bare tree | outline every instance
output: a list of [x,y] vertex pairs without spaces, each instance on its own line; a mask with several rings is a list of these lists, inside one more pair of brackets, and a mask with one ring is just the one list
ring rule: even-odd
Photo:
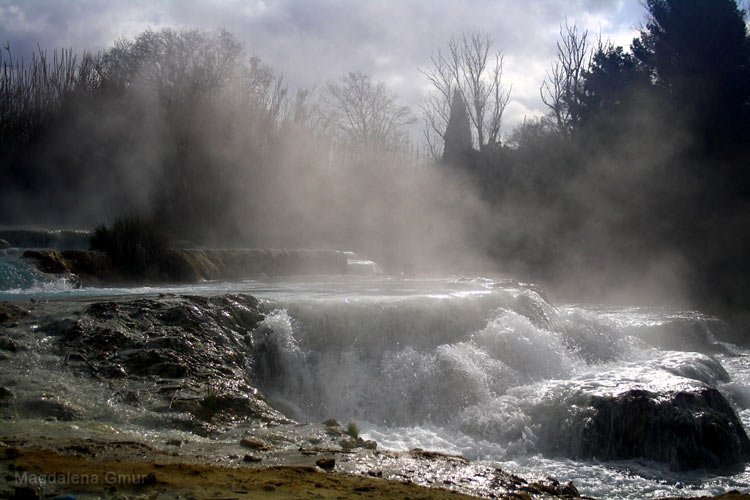
[[588,42],[588,30],[580,32],[575,24],[571,26],[566,22],[560,29],[560,39],[557,43],[557,56],[547,73],[547,77],[540,88],[541,99],[548,108],[559,130],[568,136],[581,120],[581,100],[583,93],[583,76],[591,61],[591,52]]
[[399,105],[395,94],[389,91],[383,83],[372,84],[369,75],[359,72],[347,74],[337,82],[328,82],[322,94],[322,116],[325,126],[346,145],[367,148],[383,148],[389,150],[395,150],[404,146],[408,141],[406,126],[414,122],[408,107]]
[[174,102],[202,95],[212,94],[225,87],[232,80],[234,71],[239,67],[243,50],[241,44],[227,30],[219,30],[209,33],[196,30],[177,30],[166,28],[157,31],[147,30],[134,39],[121,38],[103,57],[104,75],[107,83],[124,87],[145,86],[156,91],[160,98]]
[[28,64],[22,60],[14,60],[10,46],[6,45],[0,52],[0,137],[12,138],[16,140],[29,137],[50,115],[56,112],[66,102],[72,102],[73,98],[96,94],[101,89],[101,77],[100,72],[101,56],[84,52],[81,59],[70,49],[55,50],[50,58],[47,52],[39,47]]
[[292,104],[285,84],[283,75],[277,73],[257,57],[253,55],[247,64],[238,65],[234,79],[235,84],[233,90],[237,95],[231,96],[239,102],[246,104],[269,127],[280,125],[282,121],[288,119],[289,108]]
[[434,87],[434,92],[426,98],[421,107],[425,122],[424,134],[433,158],[442,157],[442,146],[449,117],[454,92],[458,92],[466,103],[475,144],[481,151],[499,144],[503,113],[510,99],[510,89],[506,90],[502,83],[503,65],[503,57],[501,52],[492,50],[494,42],[490,34],[477,31],[472,31],[450,40],[446,52],[439,50],[432,55],[430,68],[420,70]]

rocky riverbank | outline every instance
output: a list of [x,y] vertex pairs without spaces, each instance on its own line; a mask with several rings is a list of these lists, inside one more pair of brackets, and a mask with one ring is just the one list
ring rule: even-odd
[[462,458],[419,450],[401,453],[378,450],[375,442],[365,440],[335,421],[303,424],[292,421],[271,405],[253,381],[254,355],[271,357],[272,353],[260,352],[262,308],[253,297],[232,294],[221,297],[169,296],[120,301],[3,303],[0,309],[0,413],[5,424],[0,432],[0,463],[6,480],[0,494],[18,498],[39,498],[57,495],[117,497],[130,494],[202,498],[297,498],[313,493],[325,499],[353,495],[375,498],[461,498],[463,494],[483,497],[578,496],[574,487],[551,480],[530,482],[496,468],[473,463]]
[[306,449],[268,458],[265,464],[259,459],[230,453],[220,459],[175,448],[165,450],[137,442],[77,440],[56,440],[42,443],[13,439],[0,443],[0,468],[6,479],[6,486],[0,492],[6,498],[226,498],[338,498],[447,499],[478,498],[579,498],[574,487],[549,479],[531,483],[500,470],[475,465],[460,458],[417,450],[407,453],[339,451]]
[[[376,498],[460,498],[459,494],[485,498],[578,497],[576,486],[555,480],[529,481],[489,465],[430,451],[391,452],[378,449],[377,443],[360,438],[356,426],[342,422],[298,423],[264,393],[261,381],[272,378],[280,363],[264,321],[267,314],[263,304],[249,295],[200,296],[163,296],[133,299],[0,303],[0,463],[4,480],[0,495],[27,499],[69,494],[79,498],[106,496],[222,498],[297,498],[311,494],[326,498],[357,496]],[[678,469],[739,464],[746,459],[748,440],[732,409],[720,393],[683,380],[661,392],[599,396],[587,391],[585,380],[573,391],[556,391],[572,402],[566,429],[551,421],[540,429],[550,434],[551,454],[618,459],[646,456]],[[705,377],[722,377],[721,370],[705,358]]]

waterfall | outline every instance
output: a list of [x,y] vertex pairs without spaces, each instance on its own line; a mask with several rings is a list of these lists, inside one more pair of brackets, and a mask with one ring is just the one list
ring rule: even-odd
[[0,300],[7,300],[30,294],[65,292],[73,290],[76,285],[67,277],[45,274],[39,271],[32,265],[10,252],[0,256]]
[[[672,316],[644,310],[622,310],[618,315],[582,307],[554,307],[533,290],[495,289],[485,293],[388,296],[271,302],[260,342],[274,352],[274,367],[265,369],[264,390],[298,413],[293,417],[311,422],[326,419],[357,420],[374,432],[370,436],[397,443],[405,429],[439,429],[437,442],[452,443],[444,451],[455,451],[455,442],[465,443],[460,451],[470,458],[501,460],[538,453],[583,456],[602,452],[594,436],[585,435],[589,420],[610,411],[628,412],[631,399],[641,393],[656,425],[668,427],[674,423],[658,408],[688,398],[691,407],[686,414],[696,432],[701,432],[700,405],[707,405],[711,411],[726,413],[731,445],[747,439],[731,409],[715,408],[713,396],[705,392],[730,383],[729,375],[718,360],[702,352],[681,352],[654,347],[654,329],[668,335],[694,335],[696,321],[704,335],[703,344],[711,348],[716,320],[698,315]],[[647,444],[657,458],[670,452],[673,442],[660,445]],[[693,455],[669,464],[676,469],[689,468]],[[430,436],[421,446],[436,446],[435,434]],[[570,435],[584,431],[580,437],[559,436],[568,427]],[[652,316],[648,331],[638,322]],[[613,457],[627,451],[613,450]]]

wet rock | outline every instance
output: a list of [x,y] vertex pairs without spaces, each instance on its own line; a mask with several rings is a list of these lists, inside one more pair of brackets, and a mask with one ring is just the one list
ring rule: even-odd
[[4,335],[0,335],[0,350],[12,352],[16,352],[18,349],[18,343],[14,340]]
[[77,420],[81,418],[81,410],[68,403],[56,399],[51,397],[44,396],[38,399],[28,400],[21,403],[19,409],[22,414],[34,417],[47,418],[65,421]]
[[243,460],[243,462],[248,463],[254,463],[261,462],[262,458],[247,454],[248,455],[244,455]]
[[[50,336],[52,352],[60,355],[59,365],[66,371],[93,377],[110,386],[111,400],[154,412],[170,426],[202,435],[210,435],[251,419],[268,425],[289,422],[283,415],[271,407],[255,387],[252,368],[257,354],[250,340],[250,333],[264,319],[257,300],[244,294],[216,297],[168,296],[156,298],[101,301],[67,309],[65,313],[34,318],[40,326],[33,330],[32,336]],[[68,420],[80,418],[82,411],[51,396],[37,400],[16,402],[4,406],[4,410],[34,417]],[[0,328],[0,351],[15,348],[12,338]],[[15,317],[27,312],[10,307],[0,309]],[[31,325],[31,318],[23,321]]]
[[68,266],[65,259],[60,252],[52,250],[28,250],[22,254],[22,258],[31,262],[41,271],[45,273],[58,274],[71,274],[71,270]]
[[132,301],[94,303],[86,309],[86,321],[67,320],[48,326],[46,330],[60,332],[70,348],[86,354],[96,372],[100,374],[120,374],[124,370],[128,377],[155,376],[174,379],[191,378],[202,380],[244,379],[246,375],[246,360],[242,354],[247,348],[243,333],[255,327],[263,317],[257,310],[257,301],[251,297],[233,296],[211,298],[187,297],[159,300],[143,299]]
[[87,359],[85,355],[81,353],[77,352],[73,352],[67,354],[64,361],[64,365],[79,363],[84,363]]
[[357,448],[359,445],[356,439],[349,437],[347,437],[339,441],[339,445],[345,450]]
[[57,449],[62,453],[79,455],[80,456],[89,455],[93,454],[93,448],[81,443],[77,443]]
[[40,330],[48,335],[64,337],[66,340],[70,339],[71,340],[80,336],[83,332],[83,330],[78,319],[70,318],[62,318],[64,319],[50,321],[41,326]]
[[261,441],[249,438],[245,438],[240,441],[240,445],[247,448],[255,450],[264,451],[271,449],[268,445]]
[[209,394],[202,397],[197,394],[177,396],[171,400],[170,408],[175,411],[187,412],[199,419],[208,422],[217,420],[255,418],[262,420],[266,419],[269,408],[266,403],[259,399],[236,394],[225,393],[223,394]]
[[82,250],[67,250],[61,252],[61,256],[65,259],[66,266],[85,283],[97,284],[104,282],[120,281],[121,279],[113,267],[111,259],[106,253],[98,251]]
[[5,401],[6,401],[13,398],[14,396],[14,392],[9,389],[5,387],[0,387],[0,402]]
[[8,241],[4,239],[0,239],[0,250],[5,250],[11,248],[12,248],[12,246]]
[[28,311],[8,302],[0,302],[0,324],[4,324],[14,322],[27,315]]
[[419,448],[413,448],[409,453],[411,456],[429,460],[439,460],[437,459],[456,460],[462,462],[467,462],[462,456],[458,455],[453,455],[436,451],[426,450]]
[[553,478],[547,478],[540,481],[534,482],[524,489],[529,492],[538,495],[548,495],[556,497],[564,497],[577,498],[581,495],[572,482],[562,483]]
[[79,250],[65,250],[61,252],[56,250],[27,250],[22,254],[22,258],[28,261],[43,273],[62,275],[78,287],[84,283],[96,285],[105,282],[122,281],[121,277],[113,267],[110,258],[102,252]]
[[111,379],[124,379],[128,377],[128,373],[123,366],[117,363],[113,363],[95,369],[95,373],[96,375]]
[[556,312],[553,307],[544,300],[541,295],[530,290],[526,290],[515,298],[513,310],[526,317],[534,324],[542,328],[550,328],[552,319]]
[[359,446],[366,449],[373,450],[377,449],[377,442],[373,440],[365,440],[360,438],[358,441]]
[[98,319],[113,319],[117,317],[119,312],[119,306],[117,302],[100,302],[90,305],[86,310],[87,314],[94,317]]
[[137,393],[133,391],[127,390],[121,390],[123,391],[118,391],[114,394],[114,398],[118,401],[135,407],[141,407],[141,401]]
[[330,470],[334,469],[335,467],[335,463],[336,463],[334,458],[321,458],[317,460],[316,461],[316,466],[317,466],[323,469]]
[[158,315],[159,320],[163,322],[165,325],[172,326],[185,326],[194,322],[198,316],[198,311],[179,305],[178,306],[172,307],[163,312]]
[[334,437],[346,435],[344,430],[335,419],[329,419],[322,423],[325,427],[325,431],[327,435]]
[[592,395],[580,394],[568,400],[570,408],[568,417],[547,430],[550,447],[547,452],[562,453],[575,458],[588,458],[602,460],[623,460],[639,458],[665,463],[673,470],[688,470],[702,468],[721,468],[741,463],[750,457],[750,442],[741,423],[731,406],[719,391],[710,387],[697,384],[679,391],[658,392],[635,389],[612,395]]
[[139,376],[154,375],[166,378],[181,378],[191,374],[191,368],[183,358],[176,353],[170,350],[166,350],[137,349],[127,353],[123,353],[121,359],[122,365],[128,367],[130,373]]

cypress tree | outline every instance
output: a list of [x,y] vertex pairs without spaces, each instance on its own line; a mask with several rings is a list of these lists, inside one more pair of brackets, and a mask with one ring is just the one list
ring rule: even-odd
[[468,114],[465,103],[460,93],[456,90],[453,94],[449,119],[444,136],[444,145],[443,162],[455,165],[462,163],[466,156],[466,153],[472,150],[472,143],[471,128]]

